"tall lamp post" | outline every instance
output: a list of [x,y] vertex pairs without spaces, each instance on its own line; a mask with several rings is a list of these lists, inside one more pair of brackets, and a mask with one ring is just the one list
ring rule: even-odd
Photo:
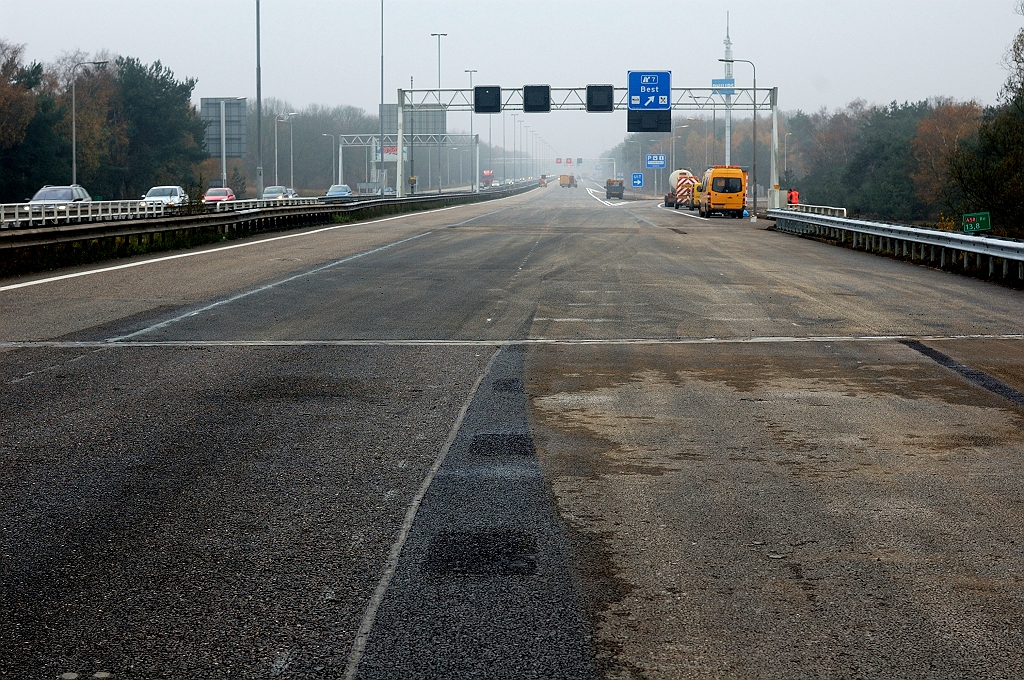
[[293,191],[295,186],[294,179],[294,149],[293,126],[293,121],[292,116],[297,114],[294,111],[288,114],[287,121],[289,125],[290,147],[290,187]]
[[76,71],[78,67],[86,65],[104,65],[109,62],[105,60],[103,61],[98,61],[80,62],[73,65],[72,70],[72,131],[72,157],[73,162],[72,175],[72,184],[77,184],[77,149],[76,126]]
[[275,186],[280,186],[279,180],[278,145],[278,122],[290,122],[290,116],[296,115],[296,112],[290,112],[284,117],[275,114],[274,124],[274,144],[275,182]]
[[[447,36],[447,33],[431,33],[431,37],[437,37],[438,43],[438,92],[439,114],[443,108],[441,102],[441,38]],[[441,194],[441,154],[442,138],[445,136],[446,130],[439,130],[438,135],[438,193]]]
[[335,175],[335,151],[336,137],[334,134],[326,133],[321,133],[321,136],[328,137],[332,137],[332,169],[331,167],[332,183],[333,183]]
[[512,131],[513,141],[513,184],[518,180],[517,171],[516,131],[518,115],[514,113],[510,115],[513,119]]
[[256,170],[257,180],[257,199],[262,198],[264,188],[263,165],[262,128],[262,111],[261,78],[260,33],[260,0],[256,0],[256,90],[257,100],[256,104],[257,132],[257,166]]
[[756,221],[757,217],[757,202],[758,198],[757,193],[756,156],[757,139],[756,135],[757,107],[756,67],[752,61],[740,59],[719,59],[719,61],[728,63],[739,62],[750,64],[753,71],[753,120],[752,124],[753,150],[752,173],[753,195],[753,213],[751,216],[751,221]]
[[793,132],[787,132],[784,138],[785,147],[784,158],[784,173],[788,174],[788,138]]
[[679,168],[676,163],[676,130],[681,129],[688,128],[690,125],[682,125],[677,127],[673,129],[672,146],[672,163],[673,171]]
[[[470,90],[473,91],[473,74],[478,71],[475,69],[466,69],[463,71],[469,74],[470,84]],[[472,110],[470,113],[470,135],[472,141],[473,139],[473,126],[474,114]],[[474,174],[474,179],[471,180],[471,190],[476,190],[477,180]],[[475,140],[471,142],[471,149],[476,147]],[[479,175],[478,171],[475,175]],[[471,160],[471,165],[474,163]]]

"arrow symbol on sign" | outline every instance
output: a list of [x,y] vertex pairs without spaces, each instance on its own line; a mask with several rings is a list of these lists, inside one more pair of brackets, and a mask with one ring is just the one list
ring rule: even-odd
[[647,106],[653,103],[655,99],[655,95],[650,95],[647,99],[644,105],[645,106]]

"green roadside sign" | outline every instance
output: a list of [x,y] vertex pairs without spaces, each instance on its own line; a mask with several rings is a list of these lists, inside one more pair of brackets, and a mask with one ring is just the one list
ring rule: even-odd
[[991,230],[991,226],[990,213],[986,212],[980,213],[964,214],[962,218],[963,233],[973,233]]

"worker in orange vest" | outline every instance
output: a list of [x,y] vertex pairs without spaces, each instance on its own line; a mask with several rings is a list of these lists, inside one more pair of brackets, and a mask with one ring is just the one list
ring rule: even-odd
[[794,189],[790,189],[787,193],[787,203],[790,205],[799,205],[799,192]]

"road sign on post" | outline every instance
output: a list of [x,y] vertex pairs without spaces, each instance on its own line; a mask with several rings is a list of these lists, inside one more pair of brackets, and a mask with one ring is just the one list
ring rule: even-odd
[[991,230],[991,226],[990,213],[986,212],[980,213],[964,214],[962,218],[963,233],[973,233]]
[[643,187],[643,180],[644,178],[643,173],[632,173],[632,187],[639,188]]
[[667,159],[666,154],[646,154],[646,167],[652,169],[662,169],[666,167],[667,163]]

